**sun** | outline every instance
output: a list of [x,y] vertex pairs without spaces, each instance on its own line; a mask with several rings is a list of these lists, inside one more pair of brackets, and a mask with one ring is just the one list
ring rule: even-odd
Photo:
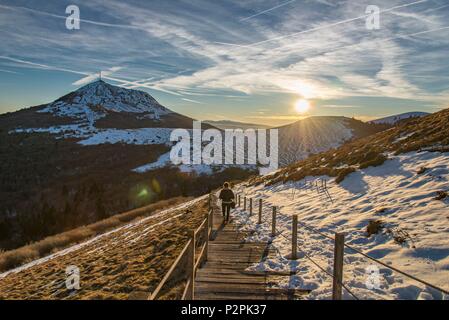
[[305,113],[310,110],[310,108],[311,106],[309,101],[305,99],[299,99],[295,104],[295,109],[297,113],[301,114]]

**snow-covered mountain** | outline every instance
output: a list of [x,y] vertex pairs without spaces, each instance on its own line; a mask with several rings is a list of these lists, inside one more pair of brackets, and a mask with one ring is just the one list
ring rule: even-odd
[[78,142],[82,145],[94,145],[122,143],[140,145],[165,144],[169,142],[171,128],[191,128],[194,120],[190,118],[174,112],[163,106],[159,102],[146,92],[127,89],[111,85],[101,80],[97,80],[48,104],[23,110],[10,115],[15,119],[8,124],[18,123],[10,132],[21,133],[49,133],[58,138],[71,138],[82,139]]
[[137,119],[146,119],[160,120],[161,116],[173,113],[169,110],[161,105],[150,95],[146,92],[126,89],[111,85],[101,80],[97,80],[57,100],[37,112],[50,113],[56,116],[74,118],[93,126],[96,120],[106,117],[110,113],[132,113],[137,114]]
[[349,118],[343,117],[329,117],[311,117],[279,128],[279,141],[280,147],[279,151],[280,159],[280,166],[285,166],[296,161],[304,159],[310,155],[336,148],[350,140],[360,138],[386,129],[385,125],[372,124]]
[[404,113],[396,115],[386,117],[370,121],[370,123],[379,124],[388,124],[393,125],[399,122],[400,121],[407,119],[423,117],[429,115],[429,113],[423,112],[406,112],[408,113]]

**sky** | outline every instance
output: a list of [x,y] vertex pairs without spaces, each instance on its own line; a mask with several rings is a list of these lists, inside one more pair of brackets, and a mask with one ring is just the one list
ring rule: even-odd
[[[112,84],[148,92],[167,108],[201,120],[231,120],[272,125],[281,125],[309,116],[346,116],[366,120],[409,111],[434,112],[449,106],[449,0],[244,0],[159,0],[93,0],[85,1],[45,0],[0,0],[0,114],[50,102],[96,79],[101,70],[104,80]],[[66,7],[75,4],[80,10],[80,30],[66,29]],[[380,10],[380,29],[369,30],[366,25],[368,5],[376,5]],[[307,100],[312,107],[304,113],[294,110],[297,100]]]

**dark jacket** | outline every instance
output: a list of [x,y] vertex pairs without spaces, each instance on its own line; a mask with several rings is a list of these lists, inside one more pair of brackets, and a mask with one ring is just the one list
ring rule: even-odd
[[235,197],[233,191],[230,189],[222,189],[219,195],[219,199],[220,199],[225,203],[231,203],[234,199]]

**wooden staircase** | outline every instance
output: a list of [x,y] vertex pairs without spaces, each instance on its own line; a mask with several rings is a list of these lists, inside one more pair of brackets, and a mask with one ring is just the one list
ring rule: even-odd
[[275,276],[264,272],[257,272],[245,271],[249,266],[260,261],[265,257],[271,254],[268,243],[251,243],[244,240],[249,233],[239,231],[239,227],[232,222],[226,225],[222,225],[222,218],[220,214],[214,214],[214,233],[210,242],[207,262],[197,270],[195,280],[195,300],[238,300],[242,299],[247,300],[276,300],[297,299],[310,291],[304,290],[294,290],[271,288],[270,281]]

